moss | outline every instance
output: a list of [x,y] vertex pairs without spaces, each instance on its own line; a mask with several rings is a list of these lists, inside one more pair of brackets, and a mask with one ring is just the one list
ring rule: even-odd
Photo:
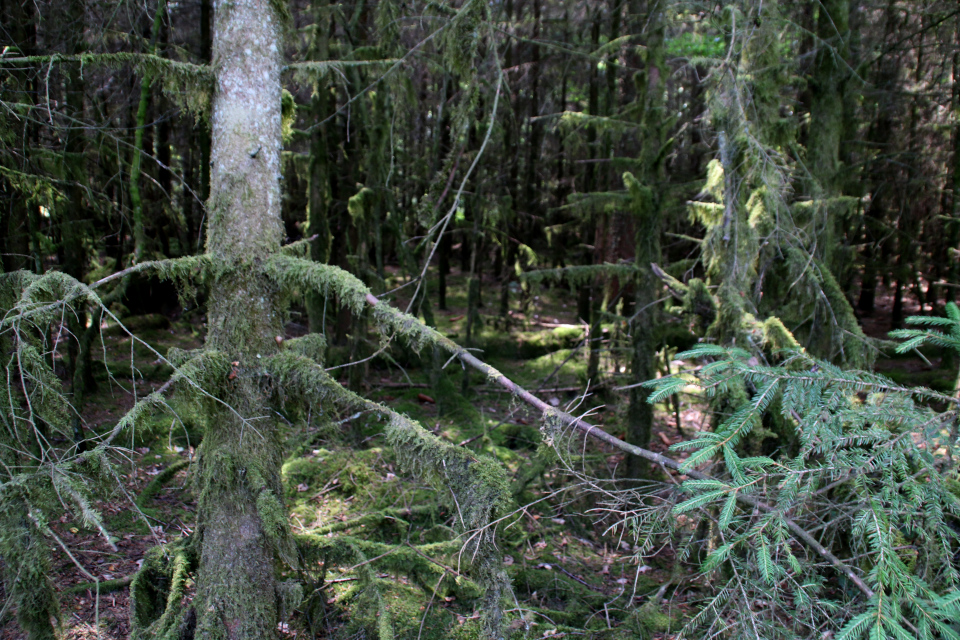
[[54,640],[57,636],[54,626],[60,622],[60,609],[58,599],[49,576],[50,572],[49,550],[35,523],[27,519],[23,511],[16,512],[30,506],[10,504],[9,496],[4,496],[3,503],[0,507],[0,556],[3,560],[2,572],[5,592],[10,603],[15,607],[18,624],[30,640]]
[[348,203],[348,210],[355,223],[362,220],[366,220],[377,201],[377,196],[375,191],[363,186],[356,194],[349,198]]
[[282,547],[284,537],[287,531],[288,527],[286,510],[282,501],[269,489],[264,486],[257,493],[256,506],[263,530],[277,548]]
[[366,459],[381,455],[379,451],[356,452],[352,451],[339,451],[336,456],[317,458],[298,458],[285,462],[282,469],[282,475],[286,488],[285,492],[289,499],[295,498],[298,486],[302,485],[319,488],[336,479],[338,493],[345,496],[351,496],[361,490],[370,487],[374,479],[374,472]]
[[324,361],[327,350],[327,342],[325,338],[322,334],[312,333],[307,335],[289,340],[284,343],[284,347],[298,354],[308,358],[322,365]]
[[674,619],[660,610],[659,605],[648,602],[631,613],[628,617],[625,625],[634,635],[637,640],[651,640],[659,634],[669,631],[675,624]]
[[74,594],[84,593],[88,590],[96,594],[99,589],[99,594],[102,595],[119,591],[129,586],[132,581],[132,576],[108,580],[103,580],[99,582],[91,582],[79,583],[64,590],[68,593],[76,593]]
[[534,610],[539,608],[551,618],[559,622],[581,628],[586,625],[589,617],[598,609],[603,609],[604,604],[611,599],[600,590],[593,590],[570,578],[560,571],[542,568],[524,567],[520,565],[514,565],[509,569],[516,593],[529,601],[538,603]]
[[349,563],[357,569],[364,588],[357,593],[362,606],[360,613],[351,623],[356,628],[365,628],[381,640],[391,640],[395,637],[391,615],[383,600],[380,584],[372,567],[361,549],[351,541],[341,537],[332,538],[301,535],[296,537],[299,553],[306,566],[323,564],[325,574],[328,566]]
[[475,338],[475,343],[482,351],[487,360],[499,357],[514,359],[531,360],[562,349],[569,349],[575,346],[583,339],[583,327],[559,327],[549,331],[515,331],[508,333],[497,331],[492,328],[481,331]]
[[354,394],[333,381],[323,369],[308,359],[284,351],[263,361],[274,382],[275,387],[284,389],[287,395],[312,403],[331,400],[346,407],[373,410],[389,418],[384,432],[387,441],[396,452],[401,463],[407,471],[429,479],[445,490],[440,495],[450,495],[457,515],[456,523],[460,531],[470,532],[463,555],[472,558],[471,576],[486,589],[485,606],[485,624],[492,636],[500,626],[501,614],[500,599],[510,585],[502,569],[500,556],[495,545],[495,532],[488,525],[497,515],[505,512],[511,501],[508,481],[502,467],[495,461],[474,454],[440,439],[409,418]]
[[783,324],[779,318],[772,316],[763,322],[762,326],[764,343],[772,350],[796,350],[801,348],[799,343],[793,335]]
[[[851,305],[833,274],[822,260],[811,258],[799,249],[788,249],[785,261],[774,266],[775,275],[767,278],[772,281],[765,296],[763,309],[769,312],[775,309],[785,325],[791,327],[796,340],[817,357],[855,368],[870,368],[877,352],[868,338],[864,335]],[[790,289],[777,287],[776,282],[789,282],[795,285]]]

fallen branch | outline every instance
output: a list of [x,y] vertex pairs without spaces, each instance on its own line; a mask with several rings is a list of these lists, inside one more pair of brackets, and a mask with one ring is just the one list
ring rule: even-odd
[[[586,435],[606,443],[620,450],[640,457],[663,467],[679,471],[682,464],[671,458],[628,443],[585,421],[549,405],[521,387],[494,368],[482,361],[452,340],[432,328],[426,327],[433,341],[466,364],[486,375],[488,380],[494,382],[528,404],[536,408],[544,415],[554,417],[566,425],[577,429]],[[869,599],[875,594],[857,574],[791,519],[784,517],[783,521],[791,531],[846,577]],[[768,512],[776,511],[772,507],[750,496],[736,492],[737,502]],[[693,470],[680,472],[691,478],[701,480],[715,480],[710,475]],[[367,292],[366,301],[373,307],[384,304],[373,295]]]
[[[375,385],[375,389],[432,389],[433,385],[426,383],[390,383],[379,383]],[[548,391],[557,393],[584,392],[584,386],[567,386],[563,387],[546,387],[541,390]],[[495,389],[476,388],[472,390],[477,393],[502,393],[502,390]],[[586,391],[591,391],[596,389],[603,385],[593,385]]]
[[99,593],[103,594],[118,591],[129,586],[135,574],[133,574],[120,578],[100,581],[99,584],[94,582],[84,582],[64,589],[64,592],[74,594],[79,593],[83,593],[89,590],[95,590],[99,587]]

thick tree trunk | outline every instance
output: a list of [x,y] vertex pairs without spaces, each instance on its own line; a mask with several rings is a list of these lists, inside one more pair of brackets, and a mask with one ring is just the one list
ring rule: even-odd
[[217,80],[213,109],[211,196],[207,248],[227,269],[211,288],[206,347],[229,356],[237,373],[233,380],[223,379],[220,396],[232,409],[214,407],[201,449],[199,518],[200,562],[195,603],[198,637],[244,640],[276,637],[275,553],[285,528],[279,477],[280,452],[275,424],[269,417],[258,361],[277,350],[275,338],[283,327],[277,292],[261,268],[263,261],[279,249],[283,232],[280,206],[281,94],[277,15],[268,0],[215,0],[214,57]]

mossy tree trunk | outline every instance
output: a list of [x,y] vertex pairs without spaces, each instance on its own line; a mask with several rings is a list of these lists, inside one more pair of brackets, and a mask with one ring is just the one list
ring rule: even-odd
[[[63,271],[79,281],[84,281],[89,257],[85,240],[92,224],[93,214],[90,195],[87,191],[91,179],[86,162],[88,140],[84,127],[74,123],[66,130],[65,152],[63,158],[63,174],[69,182],[67,205],[60,211],[61,233],[60,261]],[[67,378],[77,381],[75,406],[82,408],[84,388],[93,390],[95,385],[90,366],[90,341],[68,340],[67,345],[68,363]],[[84,122],[86,112],[85,81],[79,64],[73,64],[67,70],[65,99],[68,110],[75,123]],[[82,34],[86,8],[85,0],[72,0],[67,8],[72,24],[80,26],[79,32],[69,35],[65,49],[69,56],[83,53],[85,43]],[[68,314],[66,323],[72,336],[81,336],[86,332],[87,310],[85,305],[78,305],[72,314]],[[79,413],[74,420],[76,441],[83,440]]]
[[[0,571],[6,606],[10,606],[25,637],[30,640],[55,640],[57,635],[54,623],[60,610],[56,591],[50,577],[50,551],[47,543],[30,517],[27,488],[18,489],[4,479],[5,488],[0,511]],[[30,219],[36,217],[37,203],[28,201],[14,184],[5,178],[0,178],[0,226],[3,272],[8,273],[21,268],[32,268],[41,273],[41,253],[31,247],[36,241],[35,226]],[[7,2],[0,0],[0,20],[11,45],[27,55],[35,54],[37,10],[33,3]],[[23,442],[34,435],[26,433],[25,421],[21,420],[19,434],[5,409],[3,418],[7,426],[0,434],[0,462],[6,470],[35,464],[20,452]],[[37,100],[36,83],[25,72],[8,72],[0,94],[4,101],[27,104]],[[28,149],[37,134],[37,124],[21,117],[17,125],[7,130],[14,135],[14,146]],[[14,353],[10,330],[0,337],[0,351],[6,354]],[[25,172],[29,170],[33,155],[22,154],[16,168]]]
[[[850,9],[848,0],[827,0],[820,5],[816,28],[819,44],[810,81],[810,118],[812,124],[809,129],[807,149],[807,163],[813,179],[810,191],[813,197],[826,200],[842,194],[842,177],[840,160],[841,142],[844,131],[844,112],[845,90],[849,73],[847,69]],[[834,274],[840,278],[844,260],[837,241],[842,237],[844,216],[831,216],[827,219],[817,246],[822,248],[824,260]]]
[[[328,215],[330,203],[330,177],[327,124],[323,121],[329,116],[329,90],[326,78],[322,76],[317,82],[311,102],[311,109],[316,128],[312,133],[309,162],[308,234],[318,236],[311,244],[311,259],[320,262],[327,262],[330,254],[330,225]],[[309,56],[315,60],[325,60],[329,57],[330,5],[324,0],[314,0],[312,7],[314,15],[313,40]],[[306,302],[311,332],[324,334],[325,298],[320,292],[308,293]]]
[[[35,233],[38,205],[27,200],[8,179],[0,179],[0,225],[0,247],[3,272],[11,272],[20,269],[32,269],[41,274],[41,259]],[[10,44],[26,55],[36,54],[36,9],[33,4],[8,1],[0,1],[0,21],[5,25]],[[24,71],[8,70],[2,97],[3,101],[24,104],[36,104],[38,97],[37,80]],[[8,131],[15,137],[14,146],[26,149],[35,144],[38,128],[38,123],[22,120]],[[32,159],[29,154],[19,154],[17,170],[27,172]]]
[[[143,73],[135,124],[134,144],[132,151],[129,189],[131,202],[134,232],[134,262],[139,264],[143,259],[146,240],[143,216],[143,206],[139,182],[141,174],[142,157],[144,153],[144,135],[147,124],[147,112],[151,95],[151,88],[153,80],[152,73]],[[162,24],[165,6],[165,2],[161,0],[156,8],[150,34],[149,43],[146,54],[151,55],[155,54],[157,41]]]
[[841,186],[840,161],[840,149],[843,126],[844,89],[848,73],[847,66],[850,10],[848,0],[825,0],[820,7],[816,27],[819,44],[811,76],[810,89],[811,98],[810,113],[812,124],[809,130],[807,148],[807,165],[816,183],[812,188],[827,197],[838,195]]
[[[578,294],[578,317],[589,325],[589,348],[587,376],[591,383],[596,383],[596,377],[599,369],[600,331],[598,300],[602,289],[599,282],[581,285]],[[591,115],[599,115],[599,79],[596,64],[591,60],[589,74],[588,99],[588,110]],[[587,125],[586,138],[588,160],[594,160],[596,156],[597,138],[597,126],[591,122]],[[592,213],[586,216],[582,229],[582,237],[595,244],[598,232],[596,222]],[[585,169],[584,180],[584,193],[590,193],[596,190],[596,163],[588,162]],[[599,47],[602,9],[598,8],[593,18],[591,29],[591,50],[595,50]],[[595,249],[588,254],[586,264],[593,264],[596,260]]]
[[[646,68],[636,77],[642,136],[641,174],[638,181],[628,174],[623,177],[633,198],[636,234],[635,262],[641,273],[636,285],[634,315],[630,326],[631,340],[631,366],[634,384],[650,380],[656,376],[656,354],[657,346],[655,334],[657,307],[656,301],[659,293],[658,279],[651,271],[651,263],[660,261],[660,237],[662,222],[660,187],[664,179],[663,163],[661,159],[666,127],[663,83],[666,76],[665,51],[665,11],[656,3],[651,3],[646,22]],[[647,401],[648,389],[635,387],[631,389],[628,419],[628,442],[640,447],[648,448],[653,422],[653,408]],[[628,456],[626,470],[629,477],[639,478],[649,475],[649,463],[638,456]]]
[[[501,287],[498,313],[502,321],[505,330],[509,330],[510,324],[509,308],[510,304],[510,286],[515,280],[515,267],[517,246],[510,236],[518,219],[520,179],[518,147],[519,129],[516,118],[509,118],[503,124],[503,148],[506,154],[507,173],[506,188],[509,196],[510,208],[504,212],[500,222],[500,269],[498,273]],[[507,44],[505,54],[505,68],[511,68],[516,62],[518,44],[512,38]],[[515,4],[509,0],[506,4],[506,20],[511,23],[515,18]],[[516,113],[520,105],[520,95],[516,94],[510,99],[511,113]]]
[[224,271],[211,286],[206,347],[227,355],[235,364],[236,376],[225,377],[219,391],[224,404],[209,405],[208,428],[200,451],[199,542],[200,558],[195,605],[198,637],[250,640],[276,637],[275,555],[286,528],[279,480],[280,451],[276,424],[266,406],[267,391],[259,361],[275,352],[283,328],[279,294],[264,271],[263,262],[279,249],[282,237],[280,180],[281,106],[279,18],[268,0],[215,0],[214,67],[217,79],[213,106],[211,191],[207,251],[221,261]]

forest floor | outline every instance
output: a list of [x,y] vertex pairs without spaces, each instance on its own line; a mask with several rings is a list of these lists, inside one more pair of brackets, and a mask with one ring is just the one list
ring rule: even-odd
[[[629,534],[596,511],[597,499],[583,489],[584,476],[560,469],[539,452],[538,415],[477,375],[449,366],[449,378],[458,390],[469,375],[466,394],[443,395],[432,388],[417,356],[398,348],[390,365],[382,359],[366,362],[360,392],[414,418],[442,438],[497,457],[505,465],[516,487],[517,511],[501,533],[501,545],[519,606],[530,638],[565,637],[672,639],[697,597],[698,575],[679,575],[670,551],[640,558]],[[60,594],[65,638],[119,640],[129,636],[127,579],[137,570],[147,549],[190,534],[196,508],[188,476],[198,432],[197,417],[188,407],[179,407],[179,423],[167,416],[137,427],[116,467],[123,479],[123,491],[97,506],[116,545],[65,515],[51,526],[67,548],[54,547],[52,568]],[[391,452],[381,447],[382,424],[375,415],[330,412],[322,416],[306,416],[289,428],[284,480],[293,531],[343,535],[389,544],[424,545],[449,538],[447,505],[432,488],[402,471]],[[525,313],[512,312],[509,333],[494,318],[498,289],[490,283],[484,322],[475,343],[484,347],[481,357],[551,404],[582,414],[620,438],[625,435],[626,402],[612,388],[627,378],[627,361],[611,353],[604,357],[604,386],[586,395],[585,327],[576,321],[574,297],[559,287],[530,295]],[[134,341],[117,327],[104,327],[97,389],[84,406],[84,426],[91,432],[107,431],[134,402],[160,386],[171,370],[158,357],[171,347],[187,349],[201,347],[204,328],[197,314],[172,319],[155,314],[128,319],[126,326],[144,342]],[[407,574],[377,570],[390,586],[386,596],[401,638],[458,638],[458,629],[478,617],[468,588],[432,591]],[[665,453],[670,445],[709,427],[703,405],[694,397],[682,397],[679,406],[658,406],[651,450]],[[346,568],[327,574],[323,593],[326,615],[314,637],[348,637],[355,576]],[[941,384],[950,374],[913,356],[878,361],[877,370],[912,384]],[[435,309],[438,329],[458,341],[465,335],[466,297],[462,277],[452,275],[447,310]],[[590,477],[612,478],[623,461],[621,454],[591,445],[581,460]],[[878,312],[863,323],[870,336],[883,338],[889,329],[890,296],[880,296]],[[0,640],[22,637],[9,613],[0,630]],[[286,637],[311,637],[298,630],[302,615],[279,629]],[[664,597],[657,616],[637,612],[653,597]],[[287,328],[291,338],[305,331],[296,313]],[[434,561],[448,573],[456,553]],[[432,502],[436,513],[422,519],[418,514]],[[344,368],[331,371],[346,383],[350,372]],[[331,367],[345,350],[333,348]],[[162,472],[173,465],[184,466],[172,475]],[[375,513],[392,514],[378,520],[364,517]],[[90,578],[103,582],[99,595]]]

